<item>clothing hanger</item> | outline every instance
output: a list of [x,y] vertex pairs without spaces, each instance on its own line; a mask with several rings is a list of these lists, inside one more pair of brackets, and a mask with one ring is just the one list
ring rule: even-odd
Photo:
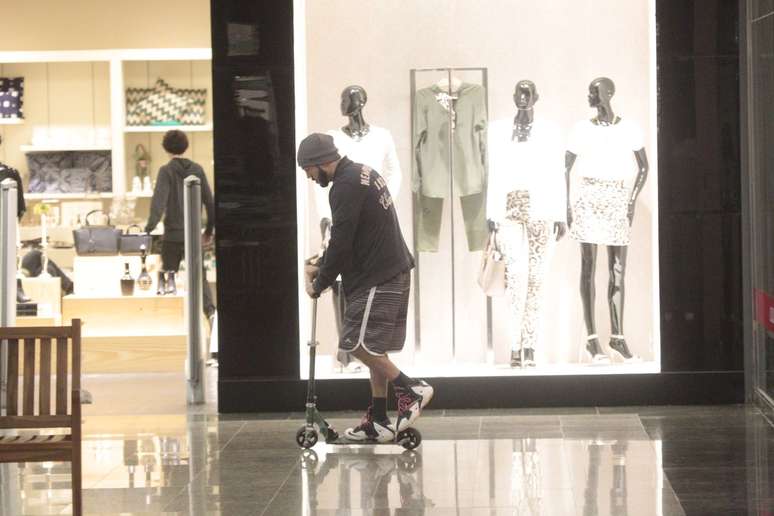
[[436,84],[437,87],[443,91],[455,93],[459,91],[462,85],[462,80],[456,77],[452,76],[451,79],[451,88],[449,82],[449,78],[445,77],[439,80]]

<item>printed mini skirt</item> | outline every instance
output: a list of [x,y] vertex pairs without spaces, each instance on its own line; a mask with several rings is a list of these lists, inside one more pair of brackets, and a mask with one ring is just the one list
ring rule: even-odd
[[625,186],[623,181],[591,178],[582,178],[577,197],[573,207],[572,214],[573,218],[570,230],[572,238],[581,242],[612,246],[627,246],[630,242],[630,227],[628,219],[628,208],[629,190]]

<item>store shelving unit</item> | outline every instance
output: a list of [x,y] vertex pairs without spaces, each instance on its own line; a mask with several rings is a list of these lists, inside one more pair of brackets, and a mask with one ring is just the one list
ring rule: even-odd
[[169,125],[147,126],[125,126],[125,132],[130,133],[162,133],[172,129],[178,129],[187,132],[207,132],[212,131],[213,127],[212,124],[207,124],[203,125]]
[[[125,93],[127,82],[127,66],[139,62],[185,62],[212,61],[212,51],[208,48],[150,49],[113,49],[58,51],[22,51],[0,52],[0,64],[16,64],[107,63],[109,68],[109,109],[111,145],[59,146],[45,146],[23,145],[19,149],[24,153],[54,151],[85,151],[96,150],[111,151],[113,195],[129,194],[138,197],[149,197],[143,194],[130,194],[127,167],[127,135],[139,133],[162,133],[174,128],[194,133],[207,133],[212,131],[212,123],[195,126],[178,126],[170,125],[148,126],[127,126],[125,119]],[[33,201],[45,198],[79,199],[75,194],[33,195],[27,197]],[[0,125],[20,125],[26,120],[0,120]],[[93,194],[79,194],[84,198],[94,198]],[[112,197],[101,194],[98,198],[107,199]]]

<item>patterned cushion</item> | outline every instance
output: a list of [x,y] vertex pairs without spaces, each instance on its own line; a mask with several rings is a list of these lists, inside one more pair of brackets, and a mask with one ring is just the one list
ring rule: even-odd
[[23,107],[24,78],[0,78],[0,118],[5,119],[19,119],[24,118]]
[[158,125],[165,124],[198,125],[204,124],[204,108],[207,94],[207,90],[183,89],[174,89],[162,80],[158,79],[153,89],[128,89],[126,93],[127,105],[127,125]]

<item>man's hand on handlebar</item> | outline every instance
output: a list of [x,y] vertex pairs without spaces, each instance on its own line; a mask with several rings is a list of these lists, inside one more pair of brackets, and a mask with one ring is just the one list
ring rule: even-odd
[[305,289],[310,298],[315,298],[319,297],[319,293],[315,292],[313,287],[313,283],[318,274],[320,269],[319,264],[319,256],[315,255],[304,261],[304,266]]

